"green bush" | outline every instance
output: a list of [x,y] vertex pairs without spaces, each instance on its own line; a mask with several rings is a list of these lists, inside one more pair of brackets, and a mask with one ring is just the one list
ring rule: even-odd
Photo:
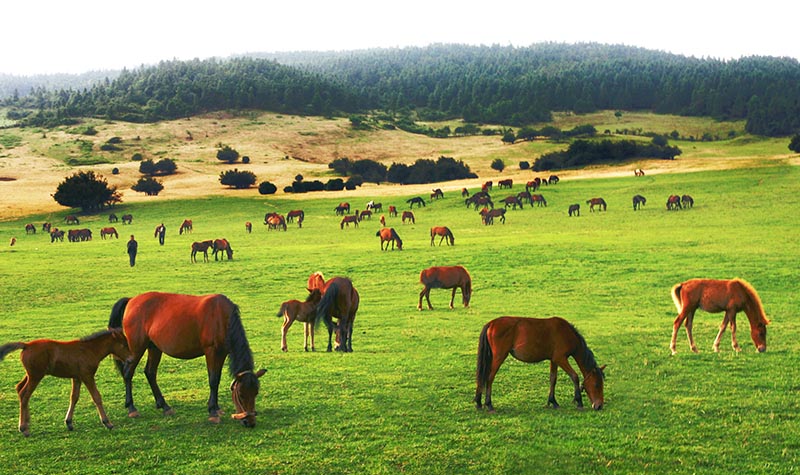
[[229,170],[221,173],[219,180],[221,184],[238,189],[243,189],[248,188],[255,184],[257,179],[256,175],[249,171],[240,171],[237,169]]
[[260,183],[258,189],[259,193],[262,195],[272,194],[276,193],[277,189],[277,187],[273,184],[270,182],[266,181]]

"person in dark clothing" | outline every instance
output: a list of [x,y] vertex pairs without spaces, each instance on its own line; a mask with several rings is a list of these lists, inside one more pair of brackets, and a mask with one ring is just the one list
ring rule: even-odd
[[130,265],[132,268],[135,264],[136,255],[138,250],[138,242],[134,239],[134,235],[131,235],[129,240],[127,244],[127,252],[129,255]]
[[156,229],[156,233],[158,237],[160,245],[164,245],[165,236],[166,228],[165,230],[165,226],[162,222]]

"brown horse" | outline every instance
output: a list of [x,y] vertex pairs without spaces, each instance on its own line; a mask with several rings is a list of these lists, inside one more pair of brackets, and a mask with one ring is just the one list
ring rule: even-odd
[[252,224],[249,220],[245,223],[245,227],[246,231],[248,234],[252,233]]
[[36,234],[36,227],[34,224],[30,223],[25,225],[26,234]]
[[104,239],[108,236],[113,236],[114,238],[118,238],[118,234],[117,230],[113,227],[105,227],[101,229],[101,238]]
[[304,216],[304,212],[305,211],[297,209],[299,210],[291,210],[287,213],[286,217],[286,221],[289,222],[293,222],[295,218],[297,218],[299,224],[303,222]]
[[232,260],[233,256],[233,251],[230,244],[227,239],[221,238],[223,239],[215,239],[212,244],[212,253],[215,259],[215,261],[218,260],[218,253],[225,252],[228,260]]
[[453,234],[449,228],[443,226],[441,227],[432,227],[430,231],[431,236],[431,240],[430,245],[433,246],[434,244],[435,236],[440,236],[439,246],[441,245],[442,241],[446,239],[448,245],[454,245],[454,238]]
[[344,216],[340,223],[340,228],[343,230],[346,224],[348,228],[351,222],[356,227],[358,227],[359,220],[359,216],[357,214],[353,215],[348,215]]
[[220,423],[220,408],[218,402],[218,392],[224,360],[229,357],[229,369],[232,377],[231,392],[236,412],[231,417],[242,422],[245,427],[254,427],[256,423],[255,400],[259,390],[259,378],[265,373],[264,369],[254,371],[253,357],[242,325],[238,306],[221,294],[200,296],[153,292],[149,292],[129,298],[123,298],[116,302],[112,309],[109,321],[109,328],[123,328],[132,354],[132,359],[124,364],[116,362],[125,382],[126,394],[126,405],[129,417],[138,417],[139,413],[134,404],[132,393],[132,379],[138,364],[146,350],[148,354],[145,372],[158,408],[167,416],[175,413],[166,402],[157,383],[157,370],[163,354],[182,359],[193,359],[205,355],[210,393],[207,405],[210,422]]
[[420,207],[424,207],[427,205],[426,204],[423,198],[418,196],[419,197],[414,197],[406,201],[410,205],[410,209],[413,209],[414,204],[417,204],[418,208]]
[[407,220],[409,221],[413,224],[415,224],[415,217],[412,211],[403,211],[401,219],[403,224],[405,224]]
[[569,206],[568,210],[568,214],[571,218],[574,214],[576,216],[580,216],[580,205],[578,204],[573,204]]
[[681,198],[681,203],[684,209],[689,209],[693,207],[694,200],[693,199],[690,195],[682,195]]
[[590,205],[590,212],[593,212],[595,206],[598,206],[599,210],[604,211],[606,211],[607,207],[605,200],[602,198],[592,198],[588,200],[585,203]]
[[125,361],[131,356],[125,336],[120,330],[106,330],[78,340],[63,342],[48,340],[35,340],[27,343],[19,342],[6,344],[0,347],[0,361],[11,351],[22,350],[20,357],[27,374],[16,386],[20,402],[19,429],[26,437],[30,435],[29,428],[30,420],[29,401],[32,394],[42,379],[47,375],[72,379],[72,389],[70,403],[65,420],[68,430],[73,430],[73,418],[74,410],[79,398],[81,383],[85,385],[90,393],[102,423],[109,429],[114,428],[105,413],[101,396],[96,387],[95,374],[101,361],[110,354]]
[[498,185],[499,189],[507,188],[510,189],[513,187],[513,180],[511,179],[504,179],[498,181]]
[[196,263],[196,254],[199,252],[203,252],[204,256],[204,262],[209,262],[208,253],[208,249],[213,246],[213,240],[208,240],[200,242],[193,242],[191,246],[191,254],[190,258],[191,262]]
[[505,217],[506,211],[504,208],[492,209],[491,210],[484,208],[480,213],[484,225],[493,225],[494,219],[495,217],[499,217],[501,222],[505,224],[506,219]]
[[193,225],[192,220],[185,219],[187,220],[184,220],[179,229],[179,234],[183,234],[184,232],[188,233],[192,232],[193,228]]
[[682,208],[681,204],[681,200],[680,196],[676,195],[670,195],[666,203],[666,209],[669,210],[677,210]]
[[509,196],[500,201],[504,204],[504,208],[507,208],[512,205],[512,209],[516,209],[518,205],[520,209],[523,209],[523,204],[519,197],[515,196]]
[[334,209],[336,215],[344,215],[350,212],[350,204],[347,202],[342,202],[336,207]]
[[559,366],[568,374],[574,385],[574,400],[579,408],[583,407],[579,377],[569,363],[568,358],[572,357],[578,365],[584,379],[583,388],[587,393],[593,408],[597,410],[602,409],[604,402],[603,390],[605,365],[599,368],[593,354],[580,334],[570,323],[559,317],[543,319],[504,316],[491,321],[484,326],[480,334],[477,360],[475,404],[479,410],[482,406],[481,399],[484,388],[486,392],[485,404],[489,412],[494,412],[491,397],[492,385],[498,370],[509,354],[521,361],[529,363],[539,362],[546,359],[550,361],[550,389],[547,406],[559,407],[555,397],[555,389]]
[[119,221],[118,217],[114,213],[110,213],[108,219],[109,223],[114,223]]
[[645,172],[641,169],[635,169],[635,173],[634,171],[636,177],[644,176],[645,174]]
[[364,210],[359,213],[359,221],[367,219],[371,221],[372,211],[368,210]]
[[67,224],[80,224],[79,218],[77,216],[73,215],[67,215],[64,220],[66,225]]
[[[376,236],[380,237],[381,241],[381,249],[388,250],[390,241],[391,243],[393,251],[396,243],[398,250],[402,250],[403,243],[401,239],[394,228],[390,228],[384,227],[376,232]],[[384,248],[384,243],[386,243],[385,249]]]
[[123,224],[131,224],[132,222],[133,217],[132,214],[124,214],[126,215],[122,215],[121,218]]
[[[277,213],[272,213],[267,216],[266,222],[268,231],[273,229],[277,230],[281,229],[285,231],[287,230],[286,218],[284,216]],[[300,218],[299,220],[301,223],[302,221]]]
[[433,310],[429,297],[431,289],[435,288],[452,289],[452,293],[450,303],[450,308],[453,309],[454,298],[457,289],[460,289],[462,294],[462,302],[464,307],[469,307],[472,289],[471,284],[471,277],[467,270],[461,266],[434,266],[421,271],[419,280],[424,287],[419,296],[418,310],[422,311],[422,302],[423,296],[427,301],[428,309]]
[[[349,278],[343,277],[335,277],[325,282],[322,273],[316,272],[309,276],[307,288],[311,290],[320,289],[323,295],[317,307],[316,323],[321,320],[325,322],[329,335],[328,351],[332,351],[332,334],[335,328],[337,344],[336,351],[352,352],[352,337],[353,325],[360,302],[360,296]],[[338,325],[333,324],[332,318],[338,318]]]
[[752,339],[759,353],[766,351],[766,340],[767,330],[766,326],[770,323],[766,316],[760,299],[754,288],[743,280],[737,278],[729,280],[693,279],[674,285],[670,293],[679,313],[674,322],[670,348],[673,356],[676,352],[676,342],[678,329],[684,321],[691,351],[698,352],[692,336],[692,325],[695,312],[698,308],[711,313],[725,312],[722,324],[713,344],[714,351],[718,353],[721,336],[730,323],[732,347],[736,352],[741,350],[736,339],[736,316],[738,312],[744,311],[750,323]]
[[289,329],[295,320],[299,321],[304,323],[304,349],[307,353],[309,349],[309,336],[311,343],[311,351],[315,351],[314,334],[314,329],[316,318],[316,308],[321,299],[322,295],[320,289],[312,289],[304,302],[297,300],[290,300],[283,302],[276,316],[284,316],[284,321],[282,327],[281,350],[285,352],[288,351],[287,341],[286,336]]
[[384,215],[381,215],[379,221],[381,225],[381,226],[385,227],[386,225],[386,220]]
[[395,205],[389,205],[389,213],[390,217],[396,217],[398,214],[398,212]]
[[440,188],[435,188],[437,189],[433,189],[431,195],[430,193],[430,197],[431,201],[444,197],[443,192]]

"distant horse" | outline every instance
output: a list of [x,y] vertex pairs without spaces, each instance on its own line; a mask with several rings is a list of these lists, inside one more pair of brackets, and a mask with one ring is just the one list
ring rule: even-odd
[[289,222],[293,222],[296,217],[298,220],[298,225],[301,226],[301,224],[304,219],[304,211],[302,210],[291,210],[287,213],[286,217],[286,221]]
[[543,195],[541,194],[534,194],[531,196],[531,200],[537,204],[537,208],[542,206],[546,207],[547,206],[547,202]]
[[498,187],[501,189],[506,188],[511,189],[513,186],[513,180],[511,179],[504,179],[498,181]]
[[47,232],[48,234],[51,230],[51,226],[52,226],[50,222],[46,222],[42,224],[42,229],[41,227],[42,232]]
[[518,200],[522,203],[523,203],[528,200],[529,205],[533,206],[533,199],[531,193],[527,191],[520,191],[516,196]]
[[471,195],[466,187],[463,187],[461,191],[461,194],[462,198],[468,197]]
[[114,304],[109,320],[108,328],[123,328],[132,354],[132,359],[124,364],[116,362],[125,382],[126,396],[125,403],[129,417],[138,417],[139,413],[134,404],[132,393],[132,380],[137,366],[146,350],[148,354],[145,372],[158,408],[166,415],[174,414],[174,410],[167,404],[157,383],[157,371],[163,353],[181,359],[192,359],[205,355],[210,393],[207,405],[210,422],[220,423],[220,408],[218,402],[218,392],[224,360],[229,356],[229,368],[232,378],[231,393],[236,412],[230,416],[247,427],[254,427],[256,423],[255,400],[259,390],[259,378],[265,373],[264,369],[254,371],[253,357],[242,324],[238,306],[222,294],[198,296],[156,292],[149,292],[130,298],[122,298]]
[[321,299],[322,295],[320,289],[312,289],[304,302],[297,300],[289,300],[282,303],[276,317],[284,316],[284,321],[282,327],[281,350],[285,352],[288,351],[287,341],[286,336],[289,329],[295,320],[299,321],[304,323],[304,350],[309,352],[309,336],[311,343],[311,351],[315,351],[314,334],[314,326],[316,318],[316,308]]
[[504,208],[509,208],[507,207],[512,206],[512,209],[516,209],[518,205],[521,209],[523,209],[523,205],[520,199],[516,196],[509,196],[500,201],[504,204]]
[[420,197],[414,197],[410,199],[406,201],[406,202],[410,204],[410,209],[413,209],[414,204],[418,204],[418,207],[422,207],[426,206],[424,199]]
[[193,242],[191,246],[191,250],[190,261],[196,263],[196,254],[199,252],[203,252],[204,256],[204,262],[209,262],[208,253],[208,249],[213,246],[213,240],[207,240],[205,241],[197,242]]
[[340,223],[340,229],[344,229],[345,225],[349,226],[352,223],[356,227],[358,227],[359,221],[359,216],[357,215],[347,215],[345,216],[344,216]]
[[245,227],[246,231],[248,234],[252,233],[252,224],[249,220],[245,223]]
[[548,184],[557,184],[560,180],[558,176],[556,175],[552,175],[548,178],[547,183]]
[[402,215],[402,223],[405,224],[407,220],[411,221],[412,224],[415,224],[415,217],[412,211],[404,211]]
[[118,234],[117,230],[113,227],[105,227],[101,229],[101,238],[104,239],[108,236],[113,236],[114,238],[118,238]]
[[419,279],[421,283],[424,287],[419,296],[418,310],[422,311],[422,301],[423,297],[426,299],[429,310],[433,310],[429,297],[431,289],[437,288],[448,289],[452,289],[451,299],[449,307],[453,309],[456,290],[461,289],[463,307],[469,307],[472,289],[471,284],[471,277],[468,271],[462,266],[434,266],[421,271]]
[[20,357],[27,374],[16,386],[20,402],[19,429],[26,437],[30,435],[29,427],[30,421],[29,401],[34,391],[42,379],[47,375],[72,379],[72,389],[69,406],[65,420],[68,430],[73,430],[73,415],[79,396],[82,382],[90,393],[97,410],[101,421],[110,430],[114,426],[109,420],[104,409],[101,396],[97,389],[95,375],[101,361],[110,354],[125,361],[131,356],[125,336],[121,330],[106,330],[77,340],[65,342],[41,339],[26,343],[20,342],[6,344],[0,347],[0,361],[11,351],[22,350]]
[[334,209],[336,215],[344,215],[350,212],[350,204],[346,202],[342,202],[336,207]]
[[50,232],[51,239],[51,243],[55,242],[57,240],[63,242],[64,236],[64,231],[56,228]]
[[13,247],[16,243],[16,237],[12,237],[9,243],[10,247]]
[[580,205],[578,204],[573,204],[569,206],[568,211],[569,216],[572,217],[573,215],[578,216],[580,216]]
[[641,169],[635,169],[635,176],[637,177],[644,176],[645,174],[645,172]]
[[443,226],[441,227],[432,227],[430,231],[431,239],[430,245],[433,246],[434,242],[435,236],[440,236],[439,247],[444,239],[446,240],[448,245],[454,245],[454,238],[453,234],[449,228]]
[[541,184],[541,178],[537,177],[535,179],[527,182],[526,185],[526,191],[529,192],[533,192],[540,188]]
[[26,234],[35,234],[36,232],[36,226],[33,224],[30,223],[25,225]]
[[212,253],[215,259],[215,261],[218,260],[218,253],[225,252],[228,260],[232,260],[233,255],[233,251],[230,244],[227,239],[221,238],[223,239],[215,239],[212,244]]
[[385,227],[386,225],[386,220],[384,215],[381,215],[379,221],[381,225],[381,226]]
[[[392,246],[393,251],[396,243],[398,250],[402,250],[403,241],[401,239],[394,228],[390,228],[384,227],[376,232],[376,236],[380,237],[381,241],[381,249],[388,250],[390,241]],[[386,243],[385,249],[384,248],[384,243]]]
[[483,191],[491,191],[493,188],[493,182],[491,181],[487,181],[483,183],[482,188]]
[[[353,325],[360,302],[360,296],[349,278],[343,277],[334,277],[326,281],[321,273],[315,272],[309,276],[307,288],[311,290],[320,289],[323,295],[318,305],[316,318],[317,322],[321,320],[325,322],[329,335],[328,351],[332,351],[332,334],[335,328],[337,343],[336,351],[352,352],[352,337]],[[338,318],[338,325],[333,324],[332,318]]]
[[111,223],[118,222],[119,220],[116,214],[112,213],[110,213],[108,219],[109,223]]
[[681,203],[684,209],[689,209],[693,207],[694,200],[693,199],[690,195],[682,195],[681,199]]
[[80,222],[77,216],[73,215],[67,215],[64,220],[66,224],[80,224]]
[[440,188],[435,188],[437,189],[433,189],[431,195],[430,193],[430,198],[432,201],[436,199],[442,198],[444,197],[443,192]]
[[375,203],[373,199],[366,204],[366,209],[367,209],[373,212],[377,212],[382,210],[382,203]]
[[592,198],[588,200],[585,203],[590,205],[590,212],[593,212],[595,206],[598,206],[600,210],[605,211],[607,207],[606,203],[603,198]]
[[68,241],[73,242],[79,242],[88,241],[92,240],[92,234],[91,230],[85,228],[83,229],[72,229],[68,231]]
[[268,231],[273,229],[277,230],[282,228],[285,232],[287,229],[286,218],[282,215],[275,213],[271,213],[267,219],[265,223],[268,227],[267,226]]
[[132,222],[133,216],[130,214],[124,214],[126,215],[122,215],[121,219],[123,224],[131,224]]
[[494,218],[499,217],[502,223],[505,224],[506,219],[505,217],[506,211],[504,208],[492,209],[491,210],[484,208],[480,213],[482,217],[483,225],[493,225],[494,221]]
[[359,221],[366,219],[370,219],[371,221],[372,211],[368,210],[364,210],[360,212],[359,217]]
[[598,366],[594,356],[583,338],[573,325],[559,317],[543,319],[504,316],[488,322],[482,329],[479,340],[477,360],[475,405],[478,409],[482,408],[482,394],[485,388],[485,404],[489,412],[494,412],[492,401],[492,385],[498,370],[509,354],[520,361],[531,363],[550,360],[550,390],[548,398],[548,406],[559,407],[555,397],[555,389],[559,366],[568,374],[574,385],[574,400],[578,408],[583,408],[580,380],[577,373],[571,366],[568,359],[572,357],[578,365],[584,379],[583,388],[587,393],[594,410],[602,409],[604,402],[604,366]]
[[676,195],[670,195],[666,203],[666,209],[669,210],[677,210],[682,208],[681,204],[681,200],[680,196]]
[[646,204],[646,198],[641,195],[638,195],[638,194],[633,196],[632,201],[633,205],[633,209],[636,210],[640,208]]
[[184,220],[179,229],[179,234],[183,234],[184,232],[188,233],[192,232],[193,228],[193,225],[192,220],[185,219],[187,220]]
[[390,205],[388,209],[389,209],[389,213],[390,217],[396,217],[398,214],[398,212],[395,205]]
[[690,347],[694,353],[698,352],[692,336],[692,328],[695,311],[699,308],[710,313],[726,312],[713,345],[714,352],[718,352],[721,336],[730,323],[732,347],[736,352],[741,350],[736,338],[736,314],[743,310],[748,318],[751,330],[751,337],[758,351],[762,352],[766,351],[766,340],[768,320],[757,292],[750,284],[741,279],[736,278],[729,280],[692,279],[673,286],[671,296],[679,313],[674,322],[670,348],[673,356],[676,352],[676,342],[678,329],[684,320]]

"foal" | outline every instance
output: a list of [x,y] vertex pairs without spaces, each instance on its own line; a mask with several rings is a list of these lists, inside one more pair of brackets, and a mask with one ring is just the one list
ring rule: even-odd
[[298,300],[291,300],[283,302],[276,316],[284,316],[284,322],[282,326],[281,350],[285,352],[288,351],[286,336],[289,329],[295,320],[299,321],[304,323],[304,349],[308,352],[308,346],[309,334],[311,341],[311,351],[315,351],[314,338],[314,328],[316,317],[316,308],[322,297],[321,290],[316,288],[309,290],[310,293],[305,302],[301,302]]
[[114,428],[104,410],[101,396],[97,389],[94,377],[100,363],[109,353],[122,360],[127,360],[131,355],[126,338],[121,329],[104,331],[76,340],[64,342],[42,339],[26,343],[22,342],[8,343],[0,347],[0,361],[11,351],[21,350],[21,360],[26,371],[26,375],[16,386],[20,401],[19,429],[26,437],[30,435],[29,428],[30,419],[29,404],[30,397],[37,386],[46,375],[72,379],[72,389],[69,408],[65,420],[68,430],[73,430],[72,420],[76,404],[79,398],[81,383],[86,386],[96,406],[102,423],[109,429]]

